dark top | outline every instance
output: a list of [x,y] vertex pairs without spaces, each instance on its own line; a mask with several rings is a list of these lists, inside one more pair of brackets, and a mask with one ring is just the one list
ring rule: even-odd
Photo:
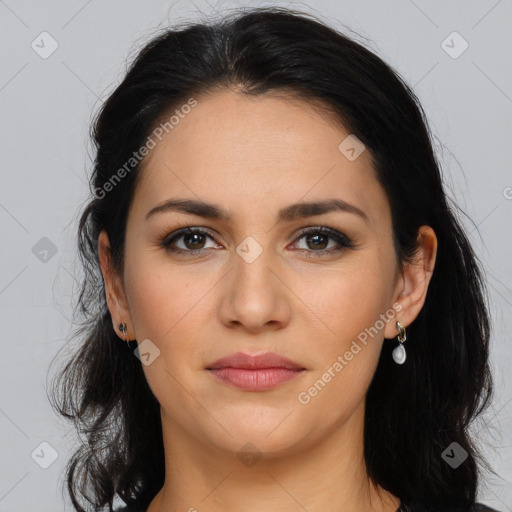
[[396,512],[500,512],[485,505],[478,503],[470,507],[448,507],[428,506],[423,503],[417,502],[407,502],[403,501],[399,507]]
[[[403,499],[400,505],[396,512],[501,512],[479,503],[469,508],[465,507],[436,507],[428,506],[423,503],[417,502],[405,502]],[[141,508],[125,506],[117,509],[116,512],[147,512]]]

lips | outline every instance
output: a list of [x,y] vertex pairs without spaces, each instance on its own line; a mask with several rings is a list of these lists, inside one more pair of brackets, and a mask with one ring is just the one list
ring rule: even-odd
[[268,352],[263,354],[253,356],[249,354],[239,352],[219,359],[207,367],[208,370],[227,368],[232,368],[252,370],[278,368],[292,370],[304,370],[305,368],[291,360],[277,354]]
[[274,353],[267,353],[255,356],[239,352],[238,353],[219,359],[206,368],[215,378],[230,386],[234,386],[245,391],[265,391],[273,389],[297,377],[305,371],[305,368],[289,359]]

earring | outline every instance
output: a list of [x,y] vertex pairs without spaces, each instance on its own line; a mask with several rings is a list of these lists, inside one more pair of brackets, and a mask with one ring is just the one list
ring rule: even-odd
[[127,338],[127,327],[125,323],[120,323],[118,327],[121,332],[122,333],[124,337],[126,342],[130,341]]
[[393,359],[396,363],[401,365],[405,362],[406,358],[406,352],[403,344],[406,340],[406,334],[405,327],[397,320],[396,325],[399,332],[398,337],[398,341],[401,343],[393,350],[392,355]]

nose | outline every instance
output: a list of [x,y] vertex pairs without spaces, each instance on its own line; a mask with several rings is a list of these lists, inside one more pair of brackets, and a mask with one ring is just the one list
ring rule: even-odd
[[283,267],[276,263],[276,258],[271,256],[269,251],[263,251],[255,260],[245,259],[237,254],[233,258],[232,267],[222,284],[222,299],[219,312],[222,323],[230,328],[238,327],[252,333],[281,329],[288,325],[291,315],[290,298],[291,290],[286,286],[284,277]]

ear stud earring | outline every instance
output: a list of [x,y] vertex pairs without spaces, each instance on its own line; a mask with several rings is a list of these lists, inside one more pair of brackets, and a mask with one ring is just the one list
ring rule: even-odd
[[122,333],[124,337],[126,342],[130,341],[127,338],[127,327],[125,323],[120,323],[118,327],[121,332]]

